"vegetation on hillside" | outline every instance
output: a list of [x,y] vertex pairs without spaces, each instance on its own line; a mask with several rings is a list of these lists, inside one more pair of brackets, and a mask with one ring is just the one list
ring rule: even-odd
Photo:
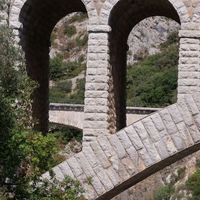
[[[177,67],[178,61],[178,44],[179,40],[177,32],[173,32],[168,36],[168,40],[160,45],[160,52],[153,55],[150,55],[140,59],[137,63],[132,66],[127,66],[127,106],[150,107],[164,107],[173,103],[176,102],[177,90],[177,83],[178,71]],[[67,103],[77,103],[79,104],[84,102],[84,86],[85,82],[84,79],[80,79],[77,84],[76,93],[70,94],[70,90],[71,82],[65,82],[69,90],[66,92],[59,87],[57,82],[50,90],[50,102]],[[62,57],[59,53],[55,58],[51,59],[51,63],[50,67],[51,71],[51,79],[54,80],[69,78],[77,76],[81,71],[81,70],[85,70],[85,65],[78,63],[67,63],[62,60]]]
[[187,199],[190,200],[199,200],[200,198],[200,177],[199,160],[197,160],[196,167],[197,167],[197,171],[193,174],[191,176],[187,177],[186,171],[186,167],[179,168],[176,173],[172,174],[169,182],[165,182],[164,185],[162,185],[156,188],[154,192],[154,196],[153,200],[170,200],[168,199],[175,200]]
[[127,106],[150,107],[164,107],[173,103],[176,102],[176,98],[177,92],[176,93],[178,72],[177,66],[178,64],[178,41],[179,41],[177,33],[173,33],[168,36],[168,40],[160,45],[160,52],[153,55],[146,56],[146,57],[139,61],[135,65],[127,67]]

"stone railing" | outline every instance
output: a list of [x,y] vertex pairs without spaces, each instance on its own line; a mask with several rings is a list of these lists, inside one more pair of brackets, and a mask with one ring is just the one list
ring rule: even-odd
[[[51,103],[49,107],[49,110],[54,110],[71,111],[84,112],[84,105],[78,104],[69,104],[55,103]],[[150,114],[159,110],[161,108],[155,108],[139,107],[127,107],[126,109],[126,113],[129,114],[146,115]]]

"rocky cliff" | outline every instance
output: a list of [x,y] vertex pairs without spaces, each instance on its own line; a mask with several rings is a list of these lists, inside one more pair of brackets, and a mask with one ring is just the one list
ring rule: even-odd
[[[159,44],[166,41],[167,37],[170,32],[179,31],[180,25],[174,21],[171,20],[165,17],[152,17],[146,19],[142,21],[133,28],[130,34],[127,42],[129,47],[127,54],[127,64],[134,64],[136,56],[141,56],[141,57],[145,56],[149,54],[153,54],[159,51]],[[76,45],[77,40],[82,40],[87,33],[87,26],[88,22],[87,18],[80,20],[79,16],[82,16],[78,14],[73,14],[66,17],[61,20],[55,27],[52,33],[52,45],[50,53],[50,57],[54,57],[57,51],[63,54],[66,61],[79,61],[80,56],[84,56],[85,60],[87,53],[87,44],[82,45]],[[75,31],[73,33],[67,32],[67,26],[71,27],[71,31]]]

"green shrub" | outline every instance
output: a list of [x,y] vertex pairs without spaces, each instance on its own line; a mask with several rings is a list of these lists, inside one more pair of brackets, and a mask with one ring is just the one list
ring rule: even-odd
[[84,191],[84,189],[81,183],[77,180],[75,180],[68,176],[64,176],[66,177],[61,181],[56,179],[55,175],[50,170],[50,179],[46,179],[40,180],[40,184],[34,185],[29,187],[30,195],[29,200],[39,200],[37,199],[44,200],[81,200],[85,199],[83,195]]
[[54,167],[55,166],[65,161],[66,160],[66,156],[65,156],[61,154],[57,154],[53,156],[52,166]]
[[64,62],[63,59],[63,55],[59,53],[57,53],[55,57],[50,60],[50,80],[52,80],[67,79],[72,78],[76,76],[80,73],[86,69],[86,64],[84,64],[77,62]]
[[178,174],[178,179],[182,179],[184,176],[186,171],[186,167],[181,167],[183,168],[179,168],[177,172]]
[[200,199],[200,170],[197,170],[194,174],[190,176],[186,182],[186,184],[191,191],[192,191],[193,199]]
[[62,60],[63,58],[62,54],[58,53],[57,53],[55,57],[51,59],[50,60],[50,80],[56,80],[62,77],[63,73],[62,74],[62,69],[64,64]]
[[85,58],[83,54],[81,54],[78,59],[78,62],[81,63],[85,60]]
[[76,42],[77,46],[82,47],[86,45],[88,40],[88,35],[87,34],[85,35],[81,38],[80,36],[76,38]]
[[81,130],[79,130],[62,125],[57,124],[53,124],[51,123],[50,125],[51,133],[53,133],[53,134],[57,139],[58,143],[62,145],[65,145],[74,138],[79,142],[83,141],[82,140],[83,134]]
[[58,89],[59,91],[67,93],[70,93],[72,88],[72,81],[60,81],[59,83],[58,81],[54,87]]
[[71,37],[77,33],[76,28],[75,26],[68,26],[64,28],[63,33],[67,35],[69,37]]
[[178,46],[176,42],[175,44],[170,41],[167,43],[172,44],[161,49],[161,52],[147,57],[140,56],[136,58],[141,60],[133,66],[127,66],[127,106],[152,107],[164,107],[171,104],[176,102],[177,91],[178,69]]
[[172,184],[167,184],[164,186],[159,186],[155,191],[153,197],[154,195],[154,200],[169,200],[171,196],[174,192],[175,190]]

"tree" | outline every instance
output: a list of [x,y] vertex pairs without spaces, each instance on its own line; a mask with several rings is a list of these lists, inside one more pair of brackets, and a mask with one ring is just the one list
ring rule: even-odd
[[[61,186],[62,182],[59,185],[54,176],[50,177],[50,180],[41,180],[40,178],[41,174],[51,169],[53,156],[58,151],[56,139],[52,134],[47,134],[47,136],[43,136],[42,133],[36,132],[32,129],[34,119],[31,118],[31,104],[30,95],[37,86],[38,85],[27,76],[24,63],[21,48],[15,45],[12,29],[5,25],[6,26],[0,26],[0,139],[0,199],[13,199],[17,200],[30,199],[69,199],[66,195],[75,188],[75,192],[70,194],[72,198],[70,199],[82,199],[83,188],[76,182],[68,186],[72,190],[62,190]],[[39,183],[44,185],[48,183],[54,187],[54,190],[48,190],[48,194],[47,196],[43,186],[38,187]],[[63,183],[72,183],[71,179],[66,177]],[[65,198],[60,198],[65,196]]]

